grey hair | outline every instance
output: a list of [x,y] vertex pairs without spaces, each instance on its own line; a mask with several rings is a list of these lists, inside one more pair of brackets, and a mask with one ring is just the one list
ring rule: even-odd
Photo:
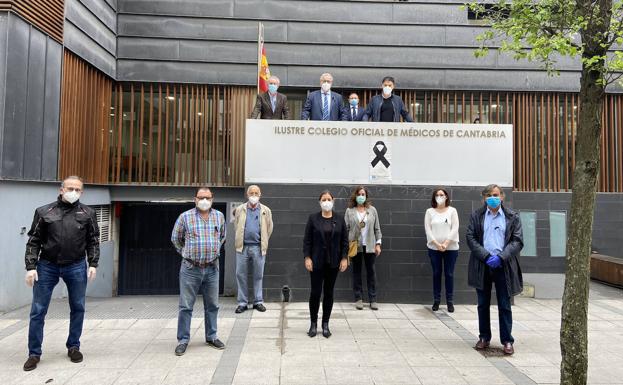
[[251,189],[255,187],[255,189],[256,187],[259,191],[261,195],[261,188],[257,185],[250,185],[249,187],[248,185],[247,191],[246,189],[247,195]]
[[496,188],[500,191],[500,195],[503,196],[505,196],[504,190],[498,185],[496,184],[490,184],[486,186],[485,186],[481,193],[482,196],[485,197],[492,192],[492,190]]
[[68,176],[62,180],[61,184],[61,188],[64,188],[65,186],[65,182],[69,180],[76,180],[80,182],[80,183],[84,185],[84,182],[82,178],[78,176],[74,175],[70,175],[72,176]]
[[333,76],[329,73],[323,73],[320,77],[320,81],[322,81],[324,77],[329,76],[333,81]]
[[277,80],[277,83],[280,84],[280,79],[276,76],[273,75],[269,77],[268,81],[271,81],[269,80],[273,79]]

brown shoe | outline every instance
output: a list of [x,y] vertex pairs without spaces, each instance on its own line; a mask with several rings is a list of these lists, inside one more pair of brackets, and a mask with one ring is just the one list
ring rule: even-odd
[[488,348],[490,344],[490,342],[485,340],[481,338],[474,347],[478,350],[482,350]]
[[40,357],[38,356],[29,356],[23,367],[23,370],[26,371],[30,371],[35,369],[40,361]]
[[514,354],[514,351],[513,344],[509,342],[506,342],[503,347],[503,351],[505,355],[510,355]]

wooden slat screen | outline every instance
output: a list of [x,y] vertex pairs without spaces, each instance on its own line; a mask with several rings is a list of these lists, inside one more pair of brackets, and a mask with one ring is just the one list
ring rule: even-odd
[[112,166],[109,178],[112,183],[154,184],[167,185],[195,185],[244,186],[244,134],[245,120],[250,114],[255,96],[254,88],[206,85],[138,83],[118,83],[115,88],[113,99],[115,117],[111,124],[112,133],[110,155]]
[[108,183],[109,151],[111,103],[113,81],[66,49],[64,53],[61,99],[59,174],[60,178],[70,175],[78,175],[84,178],[86,182],[97,183]]
[[64,0],[0,0],[0,9],[13,11],[60,43],[63,42],[64,13]]

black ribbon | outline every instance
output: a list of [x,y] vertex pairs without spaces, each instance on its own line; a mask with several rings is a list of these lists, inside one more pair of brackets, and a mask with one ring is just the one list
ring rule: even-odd
[[[371,163],[372,167],[375,167],[379,162],[379,161],[383,163],[383,164],[387,169],[390,165],[390,162],[386,159],[384,155],[386,154],[388,149],[383,141],[377,141],[373,147],[373,151],[376,156],[372,161]],[[376,147],[380,145],[382,146],[381,150],[380,150]]]

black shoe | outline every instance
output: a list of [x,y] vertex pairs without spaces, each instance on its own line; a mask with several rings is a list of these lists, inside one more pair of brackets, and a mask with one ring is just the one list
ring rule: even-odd
[[71,362],[76,363],[82,362],[83,360],[83,356],[78,347],[72,347],[68,349],[68,354],[67,354],[70,358]]
[[452,302],[448,302],[447,304],[447,308],[448,312],[453,313],[455,309],[454,310],[454,306]]
[[216,339],[212,341],[206,341],[207,344],[212,347],[216,349],[221,350],[225,349],[225,344],[217,338],[218,339]]
[[175,355],[177,356],[183,356],[187,348],[187,344],[183,343],[179,343],[181,344],[178,344],[175,350]]
[[235,313],[239,314],[242,313],[247,310],[247,306],[244,306],[240,305],[235,309]]
[[317,333],[317,322],[311,322],[310,327],[308,333],[307,333],[309,337],[315,337]]
[[265,306],[261,303],[253,305],[253,309],[254,309],[260,312],[265,312],[266,310]]
[[325,338],[329,338],[332,334],[329,329],[328,322],[322,322],[322,334]]
[[435,301],[432,307],[432,311],[438,311],[439,309],[439,302],[436,301],[436,303]]
[[27,360],[23,366],[23,370],[26,371],[30,371],[35,369],[40,361],[40,357],[38,356],[29,356]]

